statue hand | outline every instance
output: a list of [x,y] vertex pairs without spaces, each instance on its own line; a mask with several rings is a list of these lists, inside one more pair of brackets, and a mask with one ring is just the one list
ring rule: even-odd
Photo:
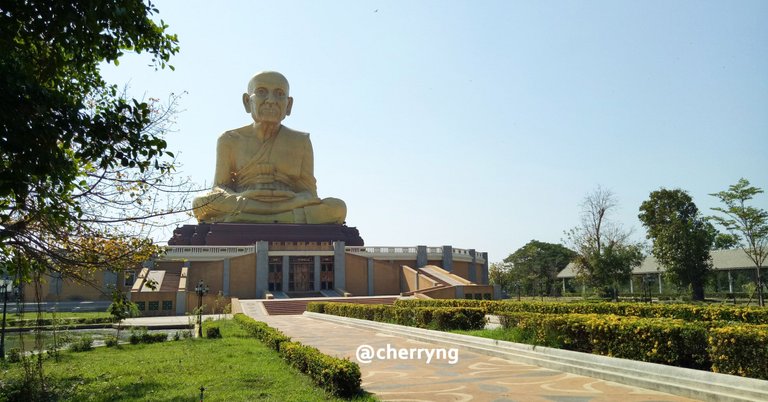
[[254,213],[256,214],[284,212],[311,205],[320,204],[322,201],[317,197],[307,192],[295,193],[291,192],[292,198],[282,198],[273,200],[269,200],[248,198],[244,196],[247,193],[242,193],[237,196],[240,199],[245,201],[240,203],[241,207],[240,212]]
[[292,191],[288,190],[248,190],[238,194],[240,196],[259,201],[268,202],[272,202],[288,200],[295,197],[296,193]]

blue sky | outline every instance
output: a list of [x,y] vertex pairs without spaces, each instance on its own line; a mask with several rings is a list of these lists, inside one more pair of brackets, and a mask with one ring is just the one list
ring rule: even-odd
[[[240,99],[249,78],[260,70],[278,70],[289,78],[295,107],[283,124],[312,134],[319,196],[346,200],[348,225],[358,228],[367,245],[449,245],[489,252],[491,262],[499,261],[532,239],[556,243],[565,237],[562,232],[578,224],[581,200],[599,185],[614,192],[620,204],[613,217],[643,240],[645,232],[637,219],[639,205],[659,187],[686,189],[703,212],[718,204],[707,194],[723,190],[743,177],[768,190],[768,1],[332,1],[229,1],[213,4],[205,1],[155,1],[159,15],[180,38],[180,53],[170,61],[176,71],[151,69],[148,56],[127,56],[118,67],[104,66],[105,79],[121,85],[129,83],[134,96],[166,97],[168,93],[183,93],[175,131],[168,136],[169,148],[178,153],[184,174],[200,185],[209,185],[213,176],[216,138],[223,132],[249,123]],[[762,194],[754,204],[768,209],[768,195]]]

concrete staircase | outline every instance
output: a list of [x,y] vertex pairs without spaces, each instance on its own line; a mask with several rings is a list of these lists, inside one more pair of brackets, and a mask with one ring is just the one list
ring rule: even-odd
[[392,305],[399,296],[387,296],[383,297],[377,296],[372,297],[361,297],[329,298],[321,297],[313,298],[291,299],[282,299],[264,300],[262,303],[268,315],[300,315],[305,311],[309,302],[338,302],[362,304],[381,304]]
[[180,281],[180,273],[174,272],[166,271],[164,277],[163,275],[163,280],[158,290],[162,292],[177,292]]

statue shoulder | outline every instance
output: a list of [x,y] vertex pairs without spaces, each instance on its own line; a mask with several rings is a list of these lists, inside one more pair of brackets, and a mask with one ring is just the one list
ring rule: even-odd
[[218,144],[224,144],[232,142],[240,142],[243,138],[243,137],[253,128],[249,125],[235,129],[229,130],[220,135],[218,139]]
[[288,138],[296,140],[308,140],[309,138],[309,133],[300,131],[294,130],[285,126],[283,126],[281,130],[281,135],[285,135]]

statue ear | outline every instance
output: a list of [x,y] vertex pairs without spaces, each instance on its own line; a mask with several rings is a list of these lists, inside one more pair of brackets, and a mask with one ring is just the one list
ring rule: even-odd
[[244,93],[242,97],[243,105],[245,109],[246,113],[251,113],[250,101],[250,97],[249,94],[245,93]]
[[293,103],[293,99],[292,97],[288,97],[288,101],[286,109],[286,116],[288,116],[290,115]]

